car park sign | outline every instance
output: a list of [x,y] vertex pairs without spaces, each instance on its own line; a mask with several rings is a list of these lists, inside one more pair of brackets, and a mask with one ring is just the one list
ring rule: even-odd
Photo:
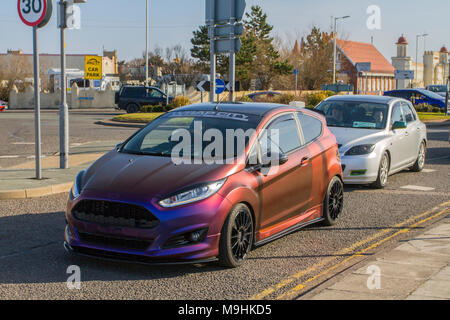
[[23,23],[31,27],[42,27],[46,25],[49,21],[51,17],[52,13],[52,0],[18,0],[18,10],[19,16]]
[[102,57],[96,56],[86,56],[85,59],[85,79],[92,80],[101,80],[103,76],[102,67]]

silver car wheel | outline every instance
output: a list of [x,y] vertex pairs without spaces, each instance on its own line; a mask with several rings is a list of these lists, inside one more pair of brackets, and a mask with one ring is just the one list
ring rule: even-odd
[[423,142],[422,142],[419,150],[418,163],[419,169],[422,169],[425,163],[425,147]]
[[386,184],[388,176],[388,158],[386,154],[384,154],[382,160],[381,159],[380,170],[380,181],[383,186]]

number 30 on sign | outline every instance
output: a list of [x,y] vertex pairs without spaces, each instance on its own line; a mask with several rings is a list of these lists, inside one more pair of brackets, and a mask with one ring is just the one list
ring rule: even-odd
[[52,0],[18,0],[18,10],[19,16],[24,24],[28,26],[34,27],[36,26],[40,28],[46,25],[49,21],[51,17],[52,13]]

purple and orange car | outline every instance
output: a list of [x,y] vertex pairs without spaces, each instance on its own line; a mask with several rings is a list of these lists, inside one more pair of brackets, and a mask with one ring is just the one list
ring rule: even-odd
[[[343,205],[342,169],[336,140],[327,127],[323,116],[310,110],[272,104],[242,103],[217,104],[207,103],[178,108],[159,117],[133,135],[79,174],[70,193],[66,211],[65,248],[70,252],[105,258],[155,264],[200,263],[215,261],[224,266],[237,267],[246,259],[250,250],[313,223],[334,224],[342,211]],[[247,134],[240,140],[241,133]],[[180,149],[180,140],[184,143]]]

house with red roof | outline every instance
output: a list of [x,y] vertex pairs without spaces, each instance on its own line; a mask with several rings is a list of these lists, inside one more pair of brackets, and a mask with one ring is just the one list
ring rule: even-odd
[[[337,65],[338,79],[345,83],[354,85],[354,93],[359,94],[381,94],[385,91],[396,89],[395,76],[395,69],[392,65],[376,48],[373,44],[353,41],[339,40],[336,41],[337,47]],[[368,61],[371,65],[370,71],[358,72],[356,67],[357,63],[367,63]]]

